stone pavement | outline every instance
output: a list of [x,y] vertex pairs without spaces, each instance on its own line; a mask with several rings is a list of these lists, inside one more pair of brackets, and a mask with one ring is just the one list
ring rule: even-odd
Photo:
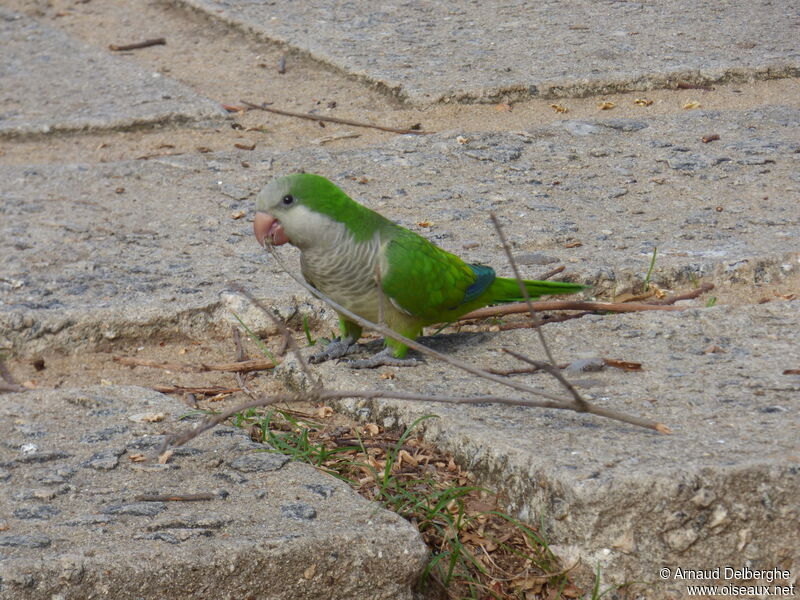
[[296,2],[272,5],[243,0],[172,0],[193,7],[249,31],[286,44],[353,75],[357,75],[413,102],[458,101],[491,101],[503,97],[520,100],[532,97],[571,97],[664,87],[681,80],[708,82],[796,76],[800,73],[800,46],[797,39],[798,4],[762,0],[721,4],[715,0],[654,2],[576,0],[566,5],[558,0],[495,0],[491,2],[382,3],[379,7],[367,0],[327,3]]
[[[0,247],[9,258],[0,269],[0,346],[33,353],[47,347],[97,347],[112,340],[144,338],[156,331],[194,334],[225,317],[232,296],[223,293],[231,281],[243,284],[272,300],[284,314],[292,313],[293,296],[306,297],[287,275],[280,274],[251,236],[253,195],[271,177],[300,169],[327,175],[364,203],[470,261],[494,265],[503,273],[505,261],[487,217],[491,210],[498,215],[523,265],[523,276],[534,277],[550,263],[566,262],[569,277],[593,284],[597,293],[609,288],[621,290],[644,277],[654,248],[659,248],[655,281],[666,287],[695,278],[712,277],[714,281],[768,281],[797,272],[800,186],[800,110],[779,106],[740,112],[697,112],[648,120],[563,121],[552,126],[514,133],[450,132],[427,137],[401,136],[380,146],[341,151],[307,149],[289,152],[249,151],[246,168],[236,151],[94,165],[74,164],[0,168],[4,215]],[[721,140],[706,145],[699,138],[716,132]]]
[[[598,565],[617,583],[634,580],[656,581],[663,566],[751,564],[760,568],[795,564],[800,560],[795,532],[800,530],[800,477],[798,473],[800,422],[796,415],[800,376],[781,374],[800,362],[800,334],[797,302],[754,307],[723,307],[664,313],[636,313],[610,318],[599,315],[544,327],[558,363],[591,357],[640,362],[643,371],[627,372],[617,369],[566,373],[586,398],[600,406],[664,422],[674,434],[662,435],[596,417],[521,407],[343,400],[344,409],[367,420],[388,426],[411,422],[426,414],[440,417],[425,422],[426,437],[449,450],[491,488],[506,493],[515,514],[533,523],[543,519],[554,550],[572,564],[580,557],[585,564]],[[397,371],[393,380],[327,363],[317,369],[326,383],[344,389],[413,390],[433,396],[496,395],[519,397],[517,392],[428,360],[423,366]],[[502,352],[502,347],[541,357],[538,341],[531,330],[518,330],[500,335],[467,333],[426,339],[425,344],[469,364],[485,368],[508,369],[522,365]],[[544,374],[514,376],[516,380],[552,393],[564,392]],[[290,384],[302,389],[307,384],[290,360],[278,369]],[[658,588],[681,596],[683,581]]]
[[0,136],[43,134],[67,131],[120,128],[222,120],[228,116],[217,103],[199,96],[181,84],[162,77],[160,73],[149,73],[126,64],[118,58],[86,47],[59,31],[22,16],[0,8],[0,44],[3,48],[3,59],[0,65],[0,87],[3,103],[0,109]]
[[[332,324],[332,312],[308,298],[256,245],[250,233],[254,193],[272,177],[301,169],[326,174],[361,201],[468,259],[508,271],[487,214],[498,213],[526,277],[564,262],[566,278],[592,284],[595,293],[626,290],[642,280],[654,248],[659,250],[653,281],[664,287],[689,287],[694,279],[754,286],[796,278],[800,263],[800,109],[788,103],[724,111],[700,110],[640,119],[563,119],[547,126],[503,133],[464,129],[424,137],[398,136],[366,149],[277,151],[215,152],[98,164],[67,156],[62,164],[0,165],[0,349],[23,357],[47,350],[79,351],[180,336],[198,337],[230,321],[232,309],[264,334],[271,328],[229,287],[235,281],[260,295],[285,318],[301,313]],[[600,566],[605,582],[658,581],[658,567],[710,568],[727,565],[800,570],[795,533],[799,525],[798,376],[782,372],[800,366],[798,299],[742,307],[726,306],[682,312],[590,317],[546,328],[560,360],[597,356],[642,362],[643,372],[575,373],[583,392],[602,405],[658,419],[673,427],[673,436],[659,436],[600,419],[531,409],[343,402],[343,407],[362,417],[406,424],[421,414],[440,414],[427,425],[427,436],[453,452],[487,484],[506,493],[516,514],[542,525],[568,565],[579,555],[587,572]],[[410,525],[364,502],[334,480],[271,455],[254,453],[246,439],[227,429],[201,436],[163,468],[140,467],[132,460],[183,411],[173,400],[144,389],[104,387],[2,396],[0,590],[14,598],[79,597],[103,592],[118,597],[227,597],[404,598],[422,564],[422,548]],[[797,5],[765,2],[597,3],[476,3],[448,10],[406,3],[371,13],[362,2],[336,3],[334,12],[302,2],[274,5],[231,1],[174,0],[314,56],[415,102],[572,95],[651,87],[677,80],[716,81],[798,75]],[[4,52],[0,130],[4,143],[63,131],[124,129],[140,125],[209,127],[225,117],[218,105],[182,85],[118,61],[34,20],[1,12]],[[331,364],[317,367],[328,384],[486,393],[486,386],[430,362],[388,381]],[[432,337],[430,345],[479,365],[507,364],[500,347],[537,348],[532,330]],[[199,503],[136,503],[142,492],[212,492],[215,499]],[[683,589],[674,581],[648,588],[648,598],[680,596]],[[142,422],[143,412],[165,412],[164,423]],[[288,364],[282,372],[289,384],[302,384]],[[523,376],[546,389],[553,384],[538,376]]]
[[[291,462],[286,456],[264,452],[264,446],[251,441],[243,430],[224,426],[178,449],[166,464],[143,462],[158,452],[165,431],[173,432],[190,426],[201,415],[181,419],[189,411],[184,404],[158,393],[135,387],[99,386],[94,388],[29,392],[4,398],[0,406],[0,477],[3,483],[0,499],[0,597],[9,600],[30,600],[36,598],[88,598],[100,593],[112,598],[231,598],[318,599],[337,589],[337,598],[410,599],[410,587],[426,560],[427,550],[415,528],[399,516],[376,507],[351,490],[349,486],[307,465]],[[141,497],[205,495],[206,500],[174,502]]]

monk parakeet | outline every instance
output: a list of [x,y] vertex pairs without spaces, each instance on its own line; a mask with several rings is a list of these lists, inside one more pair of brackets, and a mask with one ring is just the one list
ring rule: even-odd
[[[468,264],[417,234],[396,224],[353,200],[337,186],[322,176],[303,173],[276,178],[257,194],[254,234],[262,246],[268,241],[275,245],[289,243],[299,248],[302,274],[307,282],[347,309],[369,321],[378,322],[381,300],[377,281],[382,287],[384,320],[389,328],[411,339],[420,335],[424,326],[455,321],[468,312],[488,305],[521,300],[519,286],[515,279],[497,277],[492,267],[476,264]],[[341,336],[320,353],[312,357],[312,363],[344,356],[354,348],[363,328],[340,315]],[[370,367],[382,364],[403,365],[408,346],[387,338],[385,349],[371,360],[350,362],[355,367]],[[525,280],[525,287],[532,298],[544,295],[574,293],[585,287],[574,283]]]

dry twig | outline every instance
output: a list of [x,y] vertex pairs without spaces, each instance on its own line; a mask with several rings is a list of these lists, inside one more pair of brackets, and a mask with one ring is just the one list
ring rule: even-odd
[[566,266],[561,265],[549,271],[548,271],[540,276],[535,277],[535,279],[540,280],[547,280],[552,277],[564,271]]
[[[591,301],[566,301],[544,300],[531,303],[535,311],[576,310],[611,312],[635,312],[653,310],[672,310],[677,311],[695,307],[673,306],[661,304],[652,304],[636,302],[618,303]],[[510,304],[487,307],[475,310],[461,317],[459,321],[482,319],[492,317],[529,312],[529,307],[524,303],[512,303]]]
[[406,129],[389,127],[346,119],[328,116],[316,115],[308,113],[300,113],[269,107],[263,104],[259,105],[248,102],[240,99],[240,102],[250,109],[261,110],[280,115],[322,122],[328,122],[364,128],[370,128],[400,134],[428,135],[434,132],[423,131],[415,129]]
[[[637,302],[624,302],[620,303],[591,301],[555,300],[536,301],[531,303],[535,311],[556,311],[573,310],[609,312],[635,312],[653,310],[685,310],[698,307],[678,306],[671,306],[676,302],[689,299],[694,299],[714,288],[714,284],[704,282],[701,286],[692,291],[647,303]],[[471,312],[461,317],[459,321],[475,320],[506,315],[524,313],[530,310],[527,304],[522,302],[486,307]]]
[[549,362],[554,368],[556,364],[540,326],[540,319],[533,307],[531,299],[520,273],[510,247],[504,233],[494,212],[490,212],[490,218],[512,268],[526,307],[530,313],[530,317]]
[[709,282],[703,283],[697,288],[689,292],[674,295],[660,300],[656,300],[647,304],[660,305],[671,305],[679,301],[691,299],[694,299],[705,293],[714,289],[714,284]]
[[150,388],[161,393],[168,394],[176,393],[189,394],[195,394],[207,396],[210,396],[222,394],[230,394],[242,391],[241,387],[234,388],[218,387],[213,386],[209,387],[177,386],[167,386],[155,385]]
[[119,45],[113,44],[109,45],[109,49],[113,51],[127,51],[159,45],[166,45],[166,38],[159,38],[151,39],[140,42],[124,45]]
[[503,348],[503,351],[518,359],[542,370],[548,373],[562,384],[571,394],[575,403],[580,407],[582,412],[588,412],[588,404],[585,400],[574,387],[563,375],[560,371],[559,367],[553,363],[548,363],[541,361],[535,361],[519,353],[507,348]]
[[145,359],[141,359],[133,357],[119,356],[115,356],[113,360],[121,364],[134,367],[139,366],[162,369],[179,372],[199,372],[216,371],[240,373],[273,369],[276,365],[271,360],[265,359],[257,359],[242,361],[241,362],[209,364],[201,363],[194,364],[190,363],[181,363],[161,362]]

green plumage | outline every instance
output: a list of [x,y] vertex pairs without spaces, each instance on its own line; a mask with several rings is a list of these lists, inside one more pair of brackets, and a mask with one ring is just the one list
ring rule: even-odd
[[[309,174],[297,174],[281,178],[273,182],[259,194],[257,208],[276,217],[284,227],[290,242],[301,248],[305,278],[337,302],[364,318],[375,322],[381,298],[377,288],[378,272],[384,298],[384,316],[388,327],[411,339],[420,335],[424,326],[455,321],[468,312],[488,305],[522,300],[516,279],[496,277],[492,267],[467,264],[457,256],[439,248],[423,237],[394,223],[354,201],[326,178]],[[586,286],[571,283],[525,280],[524,284],[531,298],[547,295],[576,293]],[[362,329],[342,316],[341,327],[343,336],[359,337]],[[398,358],[406,354],[407,348],[403,343],[386,340]],[[294,203],[292,208],[282,207],[281,199],[290,194]],[[298,211],[295,206],[303,206],[310,212]],[[350,288],[359,289],[358,293],[349,293]],[[314,218],[315,213],[326,218]]]

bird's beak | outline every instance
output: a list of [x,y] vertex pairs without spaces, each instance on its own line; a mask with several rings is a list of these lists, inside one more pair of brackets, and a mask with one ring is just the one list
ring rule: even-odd
[[281,245],[290,241],[279,221],[274,217],[266,213],[260,212],[256,212],[253,224],[253,228],[256,239],[261,246],[265,246],[268,237],[272,245]]

